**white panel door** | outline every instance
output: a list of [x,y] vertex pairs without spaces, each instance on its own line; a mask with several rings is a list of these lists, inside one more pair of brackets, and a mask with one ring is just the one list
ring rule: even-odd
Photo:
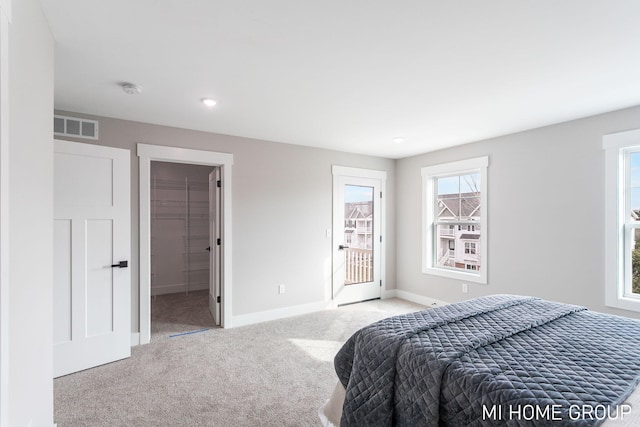
[[382,221],[381,196],[384,174],[383,172],[333,166],[334,179],[333,200],[334,211],[333,216],[333,302],[339,305],[381,298],[382,274]]
[[130,256],[130,150],[56,140],[54,162],[54,378],[124,358],[130,357],[131,335],[131,279],[128,264]]

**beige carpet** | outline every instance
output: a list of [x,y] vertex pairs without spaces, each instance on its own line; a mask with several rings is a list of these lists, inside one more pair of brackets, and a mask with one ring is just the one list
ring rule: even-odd
[[202,332],[168,337],[174,333],[203,329],[200,321],[192,321],[201,315],[190,314],[187,320],[177,320],[172,328],[168,322],[154,333],[152,343],[132,348],[131,358],[54,380],[55,404],[55,419],[59,427],[82,426],[320,426],[317,409],[329,398],[337,380],[333,367],[333,357],[343,342],[359,328],[382,318],[401,313],[420,310],[421,306],[397,299],[373,301],[291,318],[231,329],[212,328]]
[[214,321],[208,308],[208,290],[200,290],[187,293],[179,293],[160,295],[152,297],[151,306],[151,332],[152,340],[160,338],[165,338],[171,335],[209,328],[215,327]]

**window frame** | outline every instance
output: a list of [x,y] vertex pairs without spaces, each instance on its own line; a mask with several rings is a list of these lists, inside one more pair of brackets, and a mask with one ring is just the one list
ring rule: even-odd
[[604,135],[603,140],[603,149],[605,153],[605,258],[605,306],[640,312],[640,295],[632,295],[631,290],[631,234],[633,230],[640,227],[640,222],[631,222],[626,214],[630,209],[626,191],[630,186],[630,175],[628,171],[630,167],[630,154],[640,152],[640,129]]
[[[489,163],[489,156],[484,156],[464,160],[428,166],[421,168],[422,184],[422,273],[482,284],[487,284],[488,270],[488,202],[488,187],[487,174]],[[435,263],[434,256],[436,252],[436,240],[437,235],[435,228],[437,204],[436,179],[451,176],[463,175],[469,173],[480,173],[480,220],[474,223],[480,225],[480,242],[476,247],[480,252],[482,262],[480,270],[453,269],[438,267]]]

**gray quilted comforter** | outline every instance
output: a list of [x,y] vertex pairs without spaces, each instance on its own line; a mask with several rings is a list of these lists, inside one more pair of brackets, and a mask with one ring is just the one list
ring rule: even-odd
[[607,413],[611,414],[634,389],[640,374],[640,321],[588,311],[584,308],[527,297],[495,295],[385,319],[360,330],[347,341],[335,358],[335,366],[339,379],[347,391],[340,426],[396,426],[579,425],[598,425]]

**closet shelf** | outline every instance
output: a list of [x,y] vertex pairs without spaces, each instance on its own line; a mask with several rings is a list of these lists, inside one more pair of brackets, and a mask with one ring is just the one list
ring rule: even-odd
[[[180,179],[165,178],[154,175],[152,180],[151,215],[151,225],[153,230],[166,230],[160,237],[152,236],[152,256],[159,251],[153,250],[153,245],[167,245],[176,246],[180,259],[183,268],[181,270],[184,275],[185,291],[189,293],[189,287],[195,284],[209,283],[202,276],[209,271],[209,252],[205,251],[209,243],[209,181],[198,181],[187,177]],[[162,267],[159,260],[152,268]],[[173,229],[176,233],[170,238]],[[191,280],[193,275],[197,280]],[[180,220],[180,225],[175,223]]]

